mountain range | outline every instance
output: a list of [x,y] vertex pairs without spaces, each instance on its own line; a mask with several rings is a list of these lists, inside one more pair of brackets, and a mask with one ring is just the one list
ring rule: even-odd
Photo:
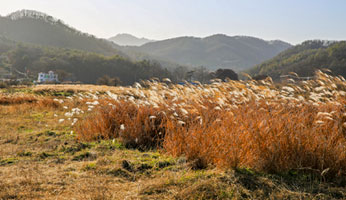
[[[203,38],[191,37],[182,37],[159,41],[152,41],[144,38],[140,39],[128,34],[121,34],[114,37],[109,40],[96,38],[95,36],[79,31],[69,26],[60,20],[49,15],[40,12],[28,10],[21,10],[0,18],[0,35],[14,41],[55,47],[75,49],[102,54],[107,56],[118,55],[137,61],[144,59],[151,60],[156,60],[166,67],[174,67],[181,65],[192,67],[204,66],[210,70],[214,70],[220,68],[230,68],[239,71],[247,69],[264,61],[273,57],[282,51],[292,46],[284,41],[266,41],[258,38],[243,36],[230,36],[219,34]],[[140,46],[120,46],[114,42],[125,45],[142,45]]]
[[[108,40],[98,38],[94,36],[77,30],[50,15],[35,11],[27,10],[21,10],[0,18],[0,66],[0,73],[8,72],[9,66],[15,66],[24,71],[24,66],[30,61],[31,68],[37,71],[41,70],[60,69],[58,65],[65,66],[63,70],[73,73],[83,69],[83,62],[94,74],[89,80],[87,76],[79,78],[85,82],[94,82],[102,73],[94,73],[103,65],[103,73],[115,76],[122,76],[114,70],[121,69],[128,76],[132,76],[130,72],[120,66],[138,67],[142,69],[149,68],[154,69],[156,75],[174,73],[179,75],[170,74],[178,80],[184,78],[184,73],[197,67],[203,66],[210,70],[215,70],[219,68],[228,68],[238,71],[246,71],[253,75],[269,75],[276,79],[281,75],[293,71],[302,76],[311,76],[316,68],[329,68],[337,74],[346,75],[346,46],[345,41],[338,42],[313,40],[295,46],[279,40],[268,41],[254,37],[244,36],[229,36],[222,34],[218,34],[202,38],[194,37],[181,37],[158,41],[154,41],[125,34],[120,34]],[[136,81],[138,76],[131,79],[123,79],[124,82],[129,83]],[[78,70],[71,69],[78,64]],[[23,48],[22,53],[19,47]],[[96,70],[91,70],[92,66]],[[150,73],[145,76],[150,77]]]
[[140,46],[150,42],[154,42],[154,40],[152,40],[145,38],[139,38],[134,36],[130,34],[122,33],[124,34],[118,34],[115,36],[108,39],[109,40],[117,44],[117,45],[126,46]]
[[235,36],[231,37],[223,34],[217,34],[205,38],[191,37],[182,37],[159,41],[151,42],[138,47],[124,47],[121,49],[125,52],[139,52],[153,57],[158,59],[165,60],[188,66],[203,66],[209,69],[214,70],[221,68],[229,68],[238,71],[248,69],[251,67],[275,56],[282,51],[291,47],[291,44],[279,40],[271,41],[266,41],[258,38],[245,36]]

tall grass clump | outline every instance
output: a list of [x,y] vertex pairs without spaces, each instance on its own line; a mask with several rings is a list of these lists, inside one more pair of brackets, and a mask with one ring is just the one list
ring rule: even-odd
[[334,77],[318,71],[314,80],[307,81],[294,84],[276,85],[269,79],[262,81],[250,80],[246,82],[230,81],[226,83],[217,82],[207,85],[168,85],[154,81],[147,81],[145,89],[139,84],[127,91],[122,95],[115,95],[109,92],[93,112],[79,122],[76,131],[80,140],[91,140],[119,138],[126,146],[140,148],[159,148],[168,153],[175,156],[183,156],[197,163],[199,167],[216,166],[222,168],[228,168],[247,167],[265,172],[276,173],[283,173],[293,170],[303,170],[321,174],[326,177],[346,177],[346,81],[341,77]]
[[228,113],[220,113],[212,123],[203,125],[192,124],[188,129],[176,127],[169,131],[165,140],[164,147],[166,151],[176,156],[185,155],[191,160],[197,160],[204,166],[211,164],[222,167],[248,167],[256,170],[275,173],[301,169],[322,171],[326,169],[332,174],[343,174],[346,169],[346,133],[343,125],[346,121],[342,114],[346,110],[340,106],[336,108],[332,104],[320,109],[325,110],[338,109],[339,113],[335,113],[335,121],[329,119],[323,123],[317,122],[319,118],[313,113],[317,112],[316,108],[308,105],[294,108],[283,105],[276,105],[256,104],[252,102],[246,105],[240,106],[235,110],[231,110],[232,114]]
[[30,103],[34,103],[38,101],[38,100],[35,96],[31,95],[1,95],[0,93],[0,105],[8,105],[19,104]]
[[127,147],[143,149],[148,149],[157,147],[162,141],[166,131],[167,118],[164,112],[163,112],[158,108],[144,107],[140,109],[136,105],[122,102],[114,102],[102,105],[96,111],[78,125],[77,129],[79,134],[78,138],[83,140],[90,141],[100,139],[120,138],[121,140]]

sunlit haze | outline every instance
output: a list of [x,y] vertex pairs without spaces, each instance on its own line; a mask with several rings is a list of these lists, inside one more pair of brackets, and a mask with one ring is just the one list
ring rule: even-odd
[[346,29],[344,25],[346,18],[346,1],[340,0],[329,1],[325,0],[292,0],[288,1],[268,0],[244,0],[240,1],[226,0],[111,0],[0,0],[0,14],[3,16],[15,11],[23,9],[37,10],[46,13],[62,20],[69,25],[79,30],[104,38],[108,38],[119,33],[129,33],[139,37],[144,37],[157,40],[181,36],[193,36],[202,37],[218,33],[223,33],[229,35],[247,35],[262,38],[267,40],[280,39],[294,44],[311,39],[346,40]]

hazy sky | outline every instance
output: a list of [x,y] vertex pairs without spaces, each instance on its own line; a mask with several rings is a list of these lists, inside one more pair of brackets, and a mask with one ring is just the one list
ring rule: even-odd
[[202,37],[217,33],[223,33],[229,35],[246,35],[258,37],[269,40],[279,39],[293,43],[299,43],[305,40],[314,39],[346,40],[346,0],[0,0],[0,15],[4,16],[14,11],[22,9],[32,9],[47,13],[84,32],[90,33],[100,37],[107,38],[118,33],[130,33],[137,36],[153,39],[163,39],[185,35]]

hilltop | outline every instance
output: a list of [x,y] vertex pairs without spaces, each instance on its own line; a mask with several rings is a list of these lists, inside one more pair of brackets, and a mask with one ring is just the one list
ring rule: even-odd
[[118,34],[115,36],[108,39],[109,40],[119,45],[124,46],[140,46],[150,42],[152,42],[155,40],[151,40],[146,38],[139,38],[134,36],[130,34],[122,33],[124,34]]
[[114,48],[107,40],[99,39],[94,36],[77,30],[67,25],[63,21],[41,12],[30,10],[22,10],[10,14],[4,17],[0,17],[0,35],[7,37],[9,39],[20,42],[29,43],[46,46],[52,46],[56,47],[76,49],[108,55],[114,55],[116,54],[125,56],[124,54]]
[[[0,42],[0,51],[8,50],[9,46],[3,42],[6,40],[12,43],[23,43],[26,45],[38,45],[42,47],[54,48],[55,47],[62,49],[63,48],[67,50],[79,50],[81,51],[95,53],[106,56],[112,56],[117,55],[129,60],[133,60],[133,62],[139,62],[145,60],[150,60],[150,62],[158,62],[166,68],[176,68],[178,65],[174,62],[170,62],[163,60],[157,59],[146,54],[135,52],[129,52],[125,53],[121,51],[122,47],[111,41],[104,39],[100,39],[87,33],[84,33],[68,25],[61,20],[47,14],[38,11],[28,10],[19,10],[4,17],[0,16],[0,36],[2,39]],[[1,65],[0,68],[4,68]]]

